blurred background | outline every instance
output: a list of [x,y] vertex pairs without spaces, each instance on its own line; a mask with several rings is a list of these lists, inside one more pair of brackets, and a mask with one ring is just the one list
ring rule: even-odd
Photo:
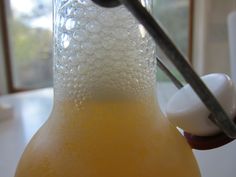
[[[0,3],[0,95],[10,93],[41,88],[52,86],[52,58],[53,54],[52,47],[52,1],[48,0],[2,0]],[[228,0],[224,1],[220,0],[153,0],[153,14],[163,27],[181,51],[199,74],[202,75],[213,72],[223,72],[231,75],[230,63],[229,38],[227,20],[229,14],[236,9],[236,0]],[[159,69],[157,75],[159,81],[168,81],[168,79]],[[167,64],[177,77],[180,77],[178,72],[167,62]]]
[[[4,93],[7,92],[15,92],[24,90],[40,88],[52,86],[52,10],[52,1],[46,0],[25,0],[21,1],[15,0],[4,0],[1,4],[1,32],[0,37],[2,44],[0,48],[2,56],[0,56],[1,64],[1,71],[0,75],[1,79],[1,83],[0,92]],[[5,84],[6,88],[3,88]]]

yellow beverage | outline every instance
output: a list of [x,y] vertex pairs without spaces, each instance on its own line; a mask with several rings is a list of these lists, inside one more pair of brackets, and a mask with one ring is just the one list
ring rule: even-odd
[[53,112],[51,117],[35,136],[25,151],[17,170],[15,177],[200,177],[199,170],[190,148],[184,139],[175,128],[170,125],[168,121],[164,119],[158,108],[158,105],[152,102],[141,102],[122,99],[114,99],[112,100],[104,100],[88,101],[82,104],[80,109],[74,107],[72,102],[68,101],[64,101],[60,102]]
[[[54,109],[50,118],[32,139],[25,151],[18,166],[15,177],[200,177],[199,170],[190,148],[182,136],[163,117],[155,100],[155,92],[156,81],[155,46],[149,35],[144,29],[124,6],[111,9],[105,9],[96,5],[89,0],[77,1],[54,0],[54,49],[54,85],[55,99]],[[151,8],[151,0],[144,0],[143,3]]]

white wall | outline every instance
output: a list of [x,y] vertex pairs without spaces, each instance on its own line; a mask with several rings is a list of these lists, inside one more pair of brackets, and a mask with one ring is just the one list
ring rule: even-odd
[[219,0],[195,0],[194,29],[193,61],[194,69],[201,75],[214,72],[221,72],[226,73],[230,75],[230,68],[229,47],[228,40],[227,21],[227,17],[230,12],[236,9],[235,4],[236,0],[229,0],[225,1]]

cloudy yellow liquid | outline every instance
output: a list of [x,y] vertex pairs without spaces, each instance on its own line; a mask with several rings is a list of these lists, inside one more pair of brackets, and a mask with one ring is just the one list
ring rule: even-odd
[[108,100],[104,101],[93,101],[84,103],[82,109],[74,108],[72,103],[68,102],[61,102],[55,109],[51,117],[35,136],[26,149],[18,167],[15,177],[200,177],[199,170],[190,148],[184,139],[175,128],[170,125],[168,121],[163,118],[158,109],[157,105],[139,103],[135,101],[119,100],[115,101]]

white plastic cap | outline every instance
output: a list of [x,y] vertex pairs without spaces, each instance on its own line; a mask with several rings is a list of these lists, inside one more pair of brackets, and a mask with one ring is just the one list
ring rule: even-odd
[[[168,118],[175,126],[179,127],[185,131],[194,135],[201,136],[209,136],[217,134],[222,131],[212,122],[207,118],[210,114],[209,110],[206,107],[201,101],[191,87],[187,83],[187,85],[175,93],[175,94],[169,101],[166,108],[166,114]],[[223,74],[217,74],[211,74],[201,77],[201,78],[217,99],[224,109],[229,116],[229,117],[233,119],[235,115],[236,111],[236,92],[235,86],[231,79],[227,75]]]

